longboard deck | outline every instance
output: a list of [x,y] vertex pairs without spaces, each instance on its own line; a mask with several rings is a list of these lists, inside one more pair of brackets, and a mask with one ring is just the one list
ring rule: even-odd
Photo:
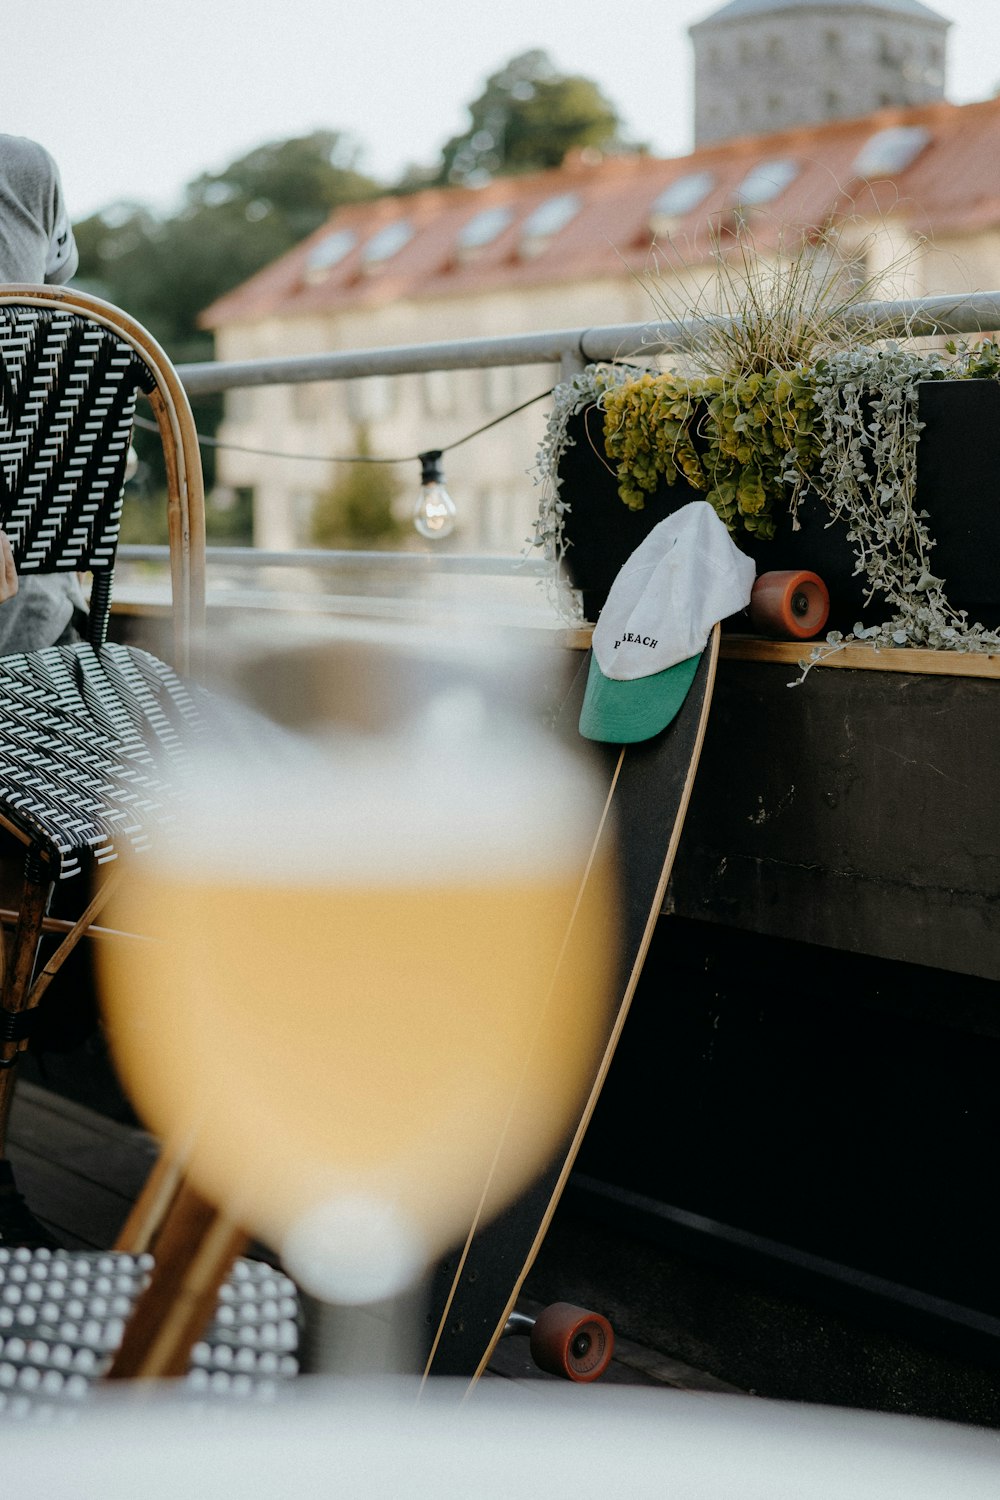
[[[628,746],[594,746],[607,777],[607,801],[595,834],[594,851],[603,840],[616,840],[622,902],[622,914],[618,972],[602,1050],[583,1107],[549,1166],[528,1191],[490,1223],[471,1227],[467,1241],[438,1266],[432,1285],[428,1317],[429,1335],[425,1374],[477,1379],[487,1366],[543,1240],[575,1160],[615,1052],[663,902],[694,781],[710,708],[721,635],[716,625],[681,710],[667,729],[651,740]],[[575,730],[586,682],[588,657],[576,678],[562,714],[564,727]]]

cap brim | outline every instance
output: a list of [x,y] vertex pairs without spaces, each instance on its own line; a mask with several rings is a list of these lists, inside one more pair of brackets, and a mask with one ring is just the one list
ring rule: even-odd
[[617,680],[606,677],[592,653],[590,662],[588,680],[579,723],[580,734],[592,740],[622,744],[638,742],[652,737],[667,727],[683,704],[694,678],[701,656],[701,652],[655,674],[629,680]]

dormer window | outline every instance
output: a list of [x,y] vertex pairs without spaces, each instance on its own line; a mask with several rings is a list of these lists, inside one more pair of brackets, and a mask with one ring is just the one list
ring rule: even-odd
[[308,254],[305,264],[305,280],[312,282],[321,280],[352,251],[358,241],[354,232],[350,230],[339,230],[326,235],[314,245]]
[[535,208],[524,222],[521,233],[521,254],[528,256],[540,253],[546,246],[549,240],[564,228],[578,213],[582,205],[579,195],[571,192],[551,197]]
[[491,243],[508,228],[513,218],[513,211],[508,207],[501,204],[481,210],[466,222],[458,232],[456,243],[460,255],[473,253]]
[[401,251],[413,238],[414,230],[407,220],[401,219],[388,224],[378,231],[365,245],[361,256],[364,267],[369,270],[374,270]]
[[707,170],[685,174],[668,184],[653,202],[650,212],[650,227],[654,233],[667,233],[684,217],[702,203],[715,185],[715,175]]
[[900,126],[887,128],[876,133],[868,139],[852,164],[851,171],[854,176],[862,178],[885,177],[897,174],[906,169],[931,140],[930,131],[920,126]]
[[798,164],[788,159],[777,159],[759,163],[750,169],[738,186],[735,196],[738,205],[750,207],[761,206],[774,200],[784,192],[798,174]]

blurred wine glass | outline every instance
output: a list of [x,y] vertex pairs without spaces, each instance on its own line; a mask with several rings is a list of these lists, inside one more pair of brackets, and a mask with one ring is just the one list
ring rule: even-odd
[[101,954],[103,1005],[113,1056],[140,1116],[185,1166],[195,1188],[273,1250],[307,1294],[334,1307],[381,1305],[410,1291],[479,1217],[486,1222],[532,1181],[564,1134],[597,1057],[615,945],[614,874],[607,856],[591,860],[604,794],[586,754],[543,722],[555,647],[528,647],[478,631],[346,626],[322,632],[250,632],[220,645],[208,731],[179,790],[176,821],[128,873],[113,920],[156,941],[120,945]]

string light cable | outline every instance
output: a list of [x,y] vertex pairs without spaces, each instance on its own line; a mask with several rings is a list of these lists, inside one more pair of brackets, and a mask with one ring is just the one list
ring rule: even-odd
[[[199,433],[195,434],[200,445],[257,456],[309,462],[402,464],[417,461],[421,466],[420,488],[414,502],[411,517],[415,530],[427,541],[439,541],[450,535],[459,519],[457,509],[445,485],[442,463],[443,454],[456,448],[552,395],[554,388],[549,388],[446,445],[410,455],[393,456],[296,454],[230,443]],[[135,424],[146,430],[158,430],[156,422],[136,416]]]
[[[306,454],[260,448],[223,441],[199,432],[195,434],[200,445],[217,449],[244,453],[249,455],[309,462],[335,463],[396,464],[423,462],[426,453],[393,456]],[[450,443],[427,451],[440,455],[456,448],[552,395],[555,387],[550,387]],[[136,415],[133,424],[144,430],[155,432],[159,430],[156,421]]]

